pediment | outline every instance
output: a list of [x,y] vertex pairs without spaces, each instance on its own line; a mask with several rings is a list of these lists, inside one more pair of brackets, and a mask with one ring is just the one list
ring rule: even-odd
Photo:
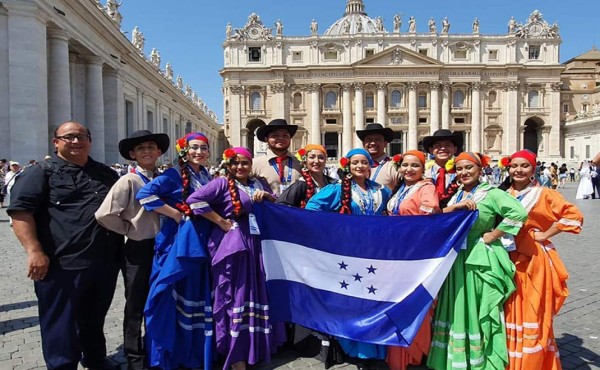
[[395,46],[363,59],[353,64],[353,67],[390,66],[442,66],[443,64],[439,61],[401,46]]

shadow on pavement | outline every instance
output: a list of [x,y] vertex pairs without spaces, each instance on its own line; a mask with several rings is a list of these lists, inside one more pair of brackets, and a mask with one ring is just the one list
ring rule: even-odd
[[35,306],[37,306],[37,301],[23,301],[25,302],[12,303],[10,304],[0,305],[0,312],[6,312],[14,310],[27,308]]
[[600,355],[584,347],[583,340],[579,337],[569,334],[563,334],[563,336],[556,339],[560,352],[562,365],[565,370],[575,369],[580,370],[595,369],[600,368]]
[[39,321],[37,315],[35,316],[25,317],[7,320],[5,321],[0,321],[0,334],[5,334],[14,331],[16,331],[32,327],[39,325]]

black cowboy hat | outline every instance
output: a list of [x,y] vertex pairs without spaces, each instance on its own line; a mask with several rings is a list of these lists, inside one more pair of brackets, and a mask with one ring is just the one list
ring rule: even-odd
[[141,143],[146,142],[155,142],[163,154],[168,150],[170,144],[170,140],[168,135],[163,133],[155,134],[148,130],[140,130],[132,133],[128,138],[124,139],[119,142],[119,151],[122,157],[128,160],[135,160],[129,156],[129,152],[133,150],[135,146]]
[[370,134],[380,134],[384,136],[384,140],[389,143],[393,141],[394,137],[394,131],[390,128],[385,128],[379,123],[368,123],[364,130],[357,130],[356,133],[360,140],[364,142],[365,137]]
[[426,136],[422,141],[423,148],[426,152],[430,152],[431,148],[436,141],[447,140],[452,141],[457,148],[457,151],[461,151],[463,144],[463,135],[457,132],[453,133],[452,131],[445,129],[441,129],[436,131],[430,136]]
[[285,119],[275,119],[271,121],[266,125],[259,127],[256,131],[256,136],[261,142],[266,142],[266,138],[270,132],[279,129],[283,129],[289,132],[291,137],[293,137],[298,129],[298,125],[289,125]]

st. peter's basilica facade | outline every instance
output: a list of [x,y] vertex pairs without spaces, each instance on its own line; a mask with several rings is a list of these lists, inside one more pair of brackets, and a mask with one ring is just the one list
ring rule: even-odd
[[395,137],[389,148],[393,154],[418,147],[423,137],[440,128],[463,132],[466,150],[484,152],[496,158],[524,147],[536,151],[541,158],[551,159],[561,157],[560,129],[561,73],[565,67],[559,63],[560,36],[557,24],[549,25],[536,9],[521,23],[512,18],[507,21],[507,33],[499,35],[484,35],[479,32],[479,19],[473,20],[471,34],[453,34],[447,19],[441,21],[394,17],[393,30],[386,30],[381,17],[369,18],[362,0],[347,0],[344,16],[322,33],[316,20],[307,23],[308,36],[284,36],[282,20],[277,20],[273,29],[266,27],[258,14],[252,13],[242,28],[227,26],[224,53],[223,81],[225,134],[231,144],[248,146],[259,154],[265,147],[254,138],[255,129],[275,118],[283,118],[301,127],[294,138],[293,150],[309,143],[320,143],[326,146],[330,160],[361,144],[354,132],[372,121],[394,129]]

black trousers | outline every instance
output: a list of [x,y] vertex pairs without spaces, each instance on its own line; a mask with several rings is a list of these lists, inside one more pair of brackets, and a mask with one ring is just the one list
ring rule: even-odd
[[84,359],[87,364],[96,364],[102,361],[106,356],[106,343],[104,335],[104,324],[106,315],[113,299],[118,273],[118,265],[106,263],[96,267],[79,270],[64,270],[54,262],[44,280],[34,282],[35,292],[38,299],[38,305],[43,354],[48,369],[76,369],[80,360]]
[[124,345],[124,352],[127,357],[129,369],[140,369],[144,368],[145,353],[143,345],[142,331],[144,307],[148,296],[149,288],[149,281],[153,260],[155,240],[153,238],[140,241],[128,239],[123,248],[122,252],[122,264],[121,268],[124,280],[126,304],[125,304],[123,325]]

